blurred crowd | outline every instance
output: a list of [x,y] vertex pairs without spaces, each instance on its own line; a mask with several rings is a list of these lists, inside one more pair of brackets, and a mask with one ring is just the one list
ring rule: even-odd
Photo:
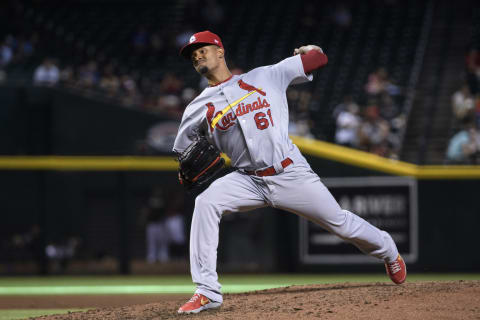
[[38,34],[35,33],[28,35],[21,34],[17,35],[7,34],[4,39],[0,39],[0,83],[1,83],[7,80],[7,73],[5,70],[8,65],[12,64],[16,64],[23,63],[30,58],[31,58],[34,53],[36,45],[38,41]]
[[[45,57],[42,62],[36,65],[31,78],[34,84],[40,86],[57,86],[77,90],[83,94],[112,99],[117,103],[125,107],[167,116],[174,121],[179,121],[185,108],[207,85],[205,79],[193,83],[187,79],[185,74],[172,72],[149,72],[152,70],[140,70],[105,54],[86,44],[74,43],[72,47],[79,53],[76,59],[55,56]],[[383,67],[370,74],[364,88],[364,97],[361,104],[350,96],[346,96],[343,102],[334,108],[333,115],[336,126],[334,141],[339,144],[371,152],[381,156],[397,158],[397,151],[401,141],[400,133],[405,123],[398,98],[402,92]],[[135,60],[155,61],[161,57],[177,54],[179,49],[187,42],[192,34],[200,29],[218,29],[227,21],[225,9],[218,1],[212,0],[203,1],[189,0],[186,6],[185,20],[190,22],[175,33],[156,30],[147,24],[140,24],[129,36],[125,51]],[[315,124],[311,115],[312,94],[305,88],[290,88],[287,93],[290,109],[290,117],[289,130],[291,134],[314,138]],[[32,56],[38,43],[38,34],[27,36],[8,35],[2,43],[0,59],[0,82],[7,76],[3,69],[8,64]],[[351,7],[344,3],[328,6],[328,19],[339,28],[350,28],[352,21]],[[139,150],[153,150],[157,144],[165,152],[165,140],[162,136],[166,131],[170,132],[171,122],[166,129],[164,124],[150,128],[145,141],[139,144]],[[317,22],[313,13],[317,11],[313,3],[305,8],[305,17],[301,22],[314,27]],[[232,61],[227,61],[234,74],[239,74],[244,71]]]
[[370,152],[383,157],[398,158],[397,152],[401,142],[401,132],[405,124],[405,117],[400,106],[397,102],[401,96],[401,89],[389,76],[387,71],[383,68],[379,68],[368,76],[368,79],[364,86],[365,104],[360,106],[351,96],[346,96],[343,101],[335,107],[333,113],[336,123],[335,142],[338,144]]
[[[76,89],[86,95],[95,95],[114,100],[121,105],[128,108],[133,108],[149,112],[167,115],[173,119],[180,119],[185,106],[199,93],[199,88],[193,88],[185,85],[184,79],[177,74],[170,72],[163,73],[154,76],[149,73],[142,74],[140,70],[136,71],[127,69],[115,59],[109,60],[100,55],[86,60],[77,65],[61,63],[54,57],[48,57],[34,70],[33,80],[35,85],[54,86],[61,86],[67,88]],[[162,39],[158,33],[150,33],[142,25],[131,37],[130,50],[140,56],[155,56],[162,50],[164,45]],[[177,38],[182,36],[178,34]]]
[[[128,72],[116,60],[106,61],[101,58],[87,60],[77,66],[63,63],[54,57],[46,57],[35,69],[32,76],[33,83],[38,86],[57,86],[77,90],[85,95],[95,95],[110,99],[125,107],[168,116],[173,120],[180,120],[185,107],[208,85],[206,79],[199,76],[196,85],[187,85],[184,76],[171,72],[167,72],[155,77],[136,71]],[[164,39],[159,33],[150,31],[144,26],[140,26],[131,36],[130,51],[141,57],[154,56],[166,50],[167,43],[175,47],[168,52],[174,55],[186,43],[195,29],[186,25],[171,41]],[[310,131],[313,125],[309,114],[309,106],[311,94],[308,90],[289,89],[288,98],[291,105],[290,130],[293,134],[314,138]],[[164,137],[160,136],[165,134],[165,122],[148,129],[146,140],[139,144],[140,152],[154,153],[158,151],[165,152],[168,148]],[[232,60],[226,60],[233,74],[240,74],[245,71],[236,65]],[[207,23],[211,25],[216,25],[222,15],[220,10],[216,10],[218,17]],[[169,129],[172,123],[168,123]]]
[[[54,57],[46,57],[35,69],[32,76],[33,84],[40,86],[59,86],[78,90],[86,95],[97,95],[114,100],[124,107],[137,109],[153,113],[167,115],[173,120],[180,120],[185,107],[207,86],[206,80],[202,79],[195,85],[186,85],[184,78],[172,72],[163,73],[157,77],[141,74],[137,71],[128,72],[115,60],[108,61],[91,59],[77,65],[61,63]],[[346,96],[343,102],[334,108],[333,114],[336,124],[335,143],[363,150],[387,157],[397,157],[395,152],[400,142],[399,132],[404,124],[404,119],[396,101],[402,90],[389,77],[387,71],[382,67],[370,74],[365,85],[366,104],[361,106],[350,96]],[[287,93],[290,109],[290,119],[289,130],[291,134],[313,138],[312,129],[314,125],[309,111],[312,95],[307,89],[290,88]],[[131,50],[141,56],[156,55],[165,49],[164,39],[157,32],[150,32],[145,26],[140,26],[131,36]],[[14,60],[18,61],[33,54],[36,36],[20,40],[10,35],[3,41],[1,65],[4,66]],[[195,29],[186,27],[174,37],[175,52],[186,42]],[[343,6],[339,6],[332,14],[332,18],[340,25],[348,24],[348,13]],[[241,68],[237,67],[233,61],[228,61],[229,66],[234,74],[240,74],[244,72]],[[218,20],[222,15],[218,11]]]
[[[186,81],[181,75],[170,72],[155,76],[123,68],[116,59],[106,60],[101,56],[96,56],[77,65],[61,62],[55,57],[46,57],[35,69],[32,76],[33,84],[40,86],[59,86],[78,90],[86,95],[97,95],[114,100],[125,107],[169,116],[173,120],[180,120],[185,107],[208,85],[205,79],[199,79],[197,85],[186,85]],[[365,85],[366,104],[361,106],[349,96],[345,97],[343,102],[334,108],[333,114],[336,124],[335,143],[371,152],[381,156],[397,158],[396,150],[400,141],[399,133],[404,123],[404,119],[396,99],[402,92],[390,77],[384,68],[380,68],[370,74]],[[150,30],[144,26],[140,26],[130,37],[130,51],[141,57],[155,56],[166,50],[166,46],[174,45],[173,49],[168,49],[170,53],[177,52],[193,33],[194,27],[186,26],[168,42],[158,33]],[[313,138],[312,129],[314,125],[309,109],[312,96],[307,89],[289,88],[287,95],[290,106],[290,119],[289,130],[291,134]],[[5,66],[14,61],[18,62],[33,54],[38,37],[16,37],[9,34],[2,43],[0,65]],[[345,6],[338,6],[332,13],[332,20],[338,25],[348,27],[350,14]],[[212,1],[211,5],[216,7],[216,15],[209,17],[208,25],[217,25],[223,18],[222,8]],[[228,65],[234,74],[239,74],[244,71],[229,60]],[[7,76],[0,71],[0,81]]]
[[446,156],[446,162],[452,164],[480,164],[480,51],[473,47],[467,51],[465,66],[465,81],[462,82],[457,90],[452,94],[453,133],[448,145]]

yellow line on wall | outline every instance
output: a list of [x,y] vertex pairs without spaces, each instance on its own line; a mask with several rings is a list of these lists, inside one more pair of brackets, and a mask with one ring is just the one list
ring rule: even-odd
[[417,174],[414,176],[420,179],[480,179],[480,166],[418,166]]
[[[421,166],[401,161],[384,158],[373,154],[340,146],[330,143],[299,137],[291,136],[292,140],[304,154],[354,166],[394,175],[415,177],[421,179],[480,179],[480,166],[451,166],[435,165]],[[76,171],[175,171],[179,168],[175,157],[163,156],[148,157],[140,156],[0,156],[0,170],[52,170],[61,171],[65,170]],[[228,165],[230,159],[222,154]]]
[[174,157],[150,157],[128,156],[36,156],[6,156],[0,158],[0,168],[6,170],[61,170],[102,171],[130,170],[137,171],[160,170],[173,171],[178,169],[178,162],[176,162]]
[[344,147],[330,143],[301,137],[291,136],[292,141],[299,147],[302,153],[318,157],[351,165],[358,167],[380,171],[396,175],[414,176],[416,174],[417,166],[409,163],[391,159],[384,158],[370,153]]
[[[178,170],[178,163],[175,156],[152,156],[148,157],[140,156],[0,156],[0,170],[55,170],[62,171],[66,170],[71,171],[174,171]],[[231,159],[222,154],[228,165]]]
[[291,136],[292,141],[299,147],[302,153],[358,167],[379,171],[393,175],[410,176],[422,179],[480,179],[480,166],[466,166],[434,165],[422,166],[382,157],[369,153],[321,141],[294,136]]

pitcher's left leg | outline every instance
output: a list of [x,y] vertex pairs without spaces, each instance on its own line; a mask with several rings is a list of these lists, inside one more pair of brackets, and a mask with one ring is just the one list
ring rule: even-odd
[[360,217],[346,210],[342,210],[335,199],[313,171],[303,167],[297,168],[293,167],[291,170],[287,170],[279,175],[270,178],[274,184],[273,201],[275,207],[295,213],[321,226],[328,231],[353,244],[363,252],[388,262],[396,261],[398,254],[398,250],[391,236],[386,232],[379,229]]

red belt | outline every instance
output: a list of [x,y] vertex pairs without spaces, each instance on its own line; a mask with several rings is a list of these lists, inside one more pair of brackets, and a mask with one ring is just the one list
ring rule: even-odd
[[[262,177],[265,176],[272,176],[278,174],[273,166],[271,166],[267,168],[262,170],[251,171],[245,170],[245,174],[246,173],[249,175],[253,175]],[[282,167],[285,168],[294,162],[289,158],[288,157],[282,161],[281,162]]]

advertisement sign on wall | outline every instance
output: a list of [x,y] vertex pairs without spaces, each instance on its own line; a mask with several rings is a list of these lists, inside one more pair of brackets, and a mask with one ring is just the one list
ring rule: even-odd
[[[349,210],[381,229],[389,233],[396,243],[399,251],[406,262],[416,262],[418,253],[417,189],[416,180],[402,177],[352,177],[350,178],[326,178],[322,180],[343,209]],[[365,255],[354,246],[305,219],[300,218],[300,260],[304,264],[348,264],[378,263],[378,259]]]

